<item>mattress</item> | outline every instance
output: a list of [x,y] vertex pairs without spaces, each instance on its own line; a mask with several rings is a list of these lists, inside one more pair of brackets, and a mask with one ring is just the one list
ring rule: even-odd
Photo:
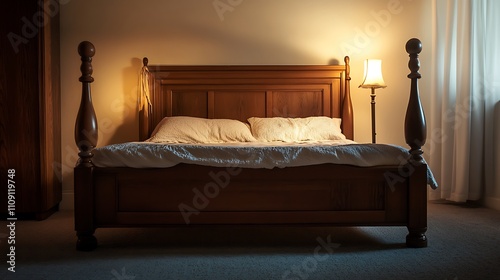
[[[94,150],[93,162],[96,167],[162,168],[171,167],[181,163],[220,167],[261,168],[269,169],[322,164],[326,163],[351,165],[363,167],[396,165],[401,166],[405,164],[410,155],[407,149],[396,145],[382,144],[359,144],[350,140],[333,140],[329,141],[321,141],[294,143],[272,142],[245,142],[217,144],[165,144],[146,142],[130,142],[105,146]],[[431,187],[438,187],[429,169],[428,174],[428,182]]]

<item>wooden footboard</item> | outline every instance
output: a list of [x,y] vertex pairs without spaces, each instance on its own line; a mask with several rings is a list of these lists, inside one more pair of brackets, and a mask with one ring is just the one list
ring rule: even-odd
[[411,181],[400,176],[400,167],[375,167],[371,168],[329,164],[268,170],[212,167],[182,164],[171,168],[158,169],[98,168],[94,169],[95,191],[95,226],[100,227],[110,227],[118,225],[136,226],[165,225],[185,226],[190,225],[252,225],[261,224],[284,225],[407,225],[410,205],[408,199]]
[[[419,98],[417,79],[420,78],[418,56],[422,46],[418,39],[411,39],[405,47],[411,58],[409,63],[411,84],[410,97],[405,124],[405,138],[410,147],[411,158],[396,166],[358,167],[345,165],[324,164],[310,166],[267,169],[245,169],[233,167],[212,167],[182,164],[169,168],[136,169],[132,168],[96,168],[92,162],[92,151],[97,143],[97,123],[92,104],[89,84],[93,81],[91,60],[95,50],[91,42],[82,42],[78,48],[82,59],[82,99],[75,129],[75,139],[80,152],[80,159],[75,169],[75,227],[78,237],[77,250],[94,250],[98,244],[93,232],[100,227],[133,227],[166,226],[184,227],[194,225],[229,225],[236,226],[259,225],[326,226],[407,226],[409,231],[405,241],[408,247],[427,247],[426,231],[427,227],[427,167],[423,160],[421,147],[425,142],[425,120]],[[280,76],[271,82],[273,78],[268,76],[268,82],[277,93],[254,84],[251,88],[252,96],[258,96],[261,91],[265,106],[285,100],[279,95],[300,92],[302,100],[320,100],[323,105],[319,107],[309,106],[321,114],[340,117],[345,116],[352,122],[352,108],[350,103],[348,57],[345,70],[340,70],[339,78],[309,77],[307,87],[292,85],[293,90],[280,84],[285,80]],[[208,93],[208,103],[213,105],[218,96],[215,90]],[[183,91],[192,85],[167,89],[171,97],[173,90]],[[165,111],[172,113],[171,103],[161,103]],[[205,95],[196,92],[189,95],[203,100]],[[340,95],[330,95],[336,86],[340,89]],[[241,96],[235,99],[233,94],[231,102],[242,102]],[[212,117],[218,114],[214,109],[207,114]],[[287,67],[276,67],[273,71],[282,71]],[[295,108],[295,103],[287,103],[288,108]],[[222,97],[227,88],[222,88]],[[274,113],[268,106],[267,112]],[[170,75],[176,79],[180,76]],[[250,68],[241,67],[246,71]]]

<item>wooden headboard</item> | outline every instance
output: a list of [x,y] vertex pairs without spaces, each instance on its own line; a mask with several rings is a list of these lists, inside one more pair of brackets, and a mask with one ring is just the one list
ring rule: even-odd
[[342,118],[342,130],[348,139],[353,139],[353,113],[350,95],[349,57],[344,57],[345,65],[319,66],[306,65],[262,66],[179,66],[147,65],[147,57],[143,60],[150,73],[150,92],[152,106],[147,114],[141,111],[140,128],[140,140],[144,140],[149,137],[157,124],[166,116],[190,116],[208,118],[219,118],[234,119],[245,121],[250,117],[294,117],[325,116]]

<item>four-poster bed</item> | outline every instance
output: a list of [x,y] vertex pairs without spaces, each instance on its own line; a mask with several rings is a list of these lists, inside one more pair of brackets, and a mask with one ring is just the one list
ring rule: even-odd
[[[77,250],[93,250],[98,245],[94,233],[97,228],[106,227],[206,226],[227,225],[237,226],[256,225],[323,226],[406,226],[409,232],[405,240],[408,247],[426,247],[428,169],[422,157],[422,149],[426,136],[425,121],[419,98],[417,81],[420,77],[418,55],[422,49],[419,39],[411,39],[405,47],[411,58],[409,63],[411,84],[410,95],[405,124],[405,138],[410,148],[388,163],[360,166],[335,162],[268,168],[238,166],[230,158],[217,166],[182,162],[168,167],[148,166],[137,167],[121,166],[104,166],[96,161],[102,151],[97,150],[97,122],[92,103],[90,85],[93,81],[91,63],[95,50],[91,42],[82,42],[78,48],[82,61],[82,99],[75,129],[75,139],[80,151],[80,158],[74,171],[75,193],[75,227],[78,237]],[[146,140],[156,133],[155,128],[166,116],[168,120],[178,120],[174,116],[194,117],[196,121],[205,123],[212,119],[238,120],[254,130],[254,118],[267,119],[281,117],[287,120],[321,116],[332,119],[341,119],[340,127],[346,142],[353,139],[353,113],[350,96],[350,73],[349,58],[345,57],[345,65],[327,66],[187,66],[148,65],[148,60],[144,58],[144,64],[149,70],[148,81],[151,106],[142,107],[140,121],[140,141]],[[316,151],[313,144],[299,145],[301,150]],[[256,151],[278,149],[268,143]],[[189,148],[200,149],[208,145],[195,143]],[[371,145],[369,149],[390,149],[386,146]],[[238,147],[237,153],[242,154],[248,147]],[[217,145],[209,149],[227,151]],[[205,161],[218,161],[210,158],[210,152]],[[132,166],[137,161],[128,159]],[[362,146],[350,143],[350,147]],[[257,154],[253,150],[246,155]],[[148,147],[159,147],[150,143]]]

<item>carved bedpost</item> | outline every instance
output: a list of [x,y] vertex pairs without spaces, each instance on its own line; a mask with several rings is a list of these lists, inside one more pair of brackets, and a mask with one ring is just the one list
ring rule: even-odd
[[406,242],[407,246],[416,248],[427,247],[427,238],[425,234],[427,230],[427,166],[422,156],[423,153],[422,148],[426,141],[426,122],[419,95],[418,82],[422,75],[417,71],[421,68],[418,58],[419,54],[422,50],[422,44],[419,39],[413,38],[406,43],[406,50],[410,57],[408,65],[411,72],[408,76],[411,80],[410,96],[405,119],[405,138],[406,142],[410,147],[410,158],[407,166],[410,176],[408,181],[409,195],[408,206],[409,210],[407,227],[409,232],[406,238]]
[[91,62],[96,50],[91,42],[85,41],[79,44],[78,51],[81,57],[81,71],[82,75],[79,79],[82,84],[82,91],[80,107],[78,113],[75,126],[75,141],[79,151],[79,160],[74,170],[75,216],[75,229],[77,232],[78,241],[76,246],[77,250],[86,251],[93,250],[97,245],[97,241],[94,235],[95,228],[93,218],[93,185],[92,174],[94,166],[92,162],[92,150],[96,147],[98,134],[97,121],[94,109],[92,103],[90,85],[94,80],[91,75],[93,71]]
[[349,56],[345,56],[344,60],[345,64],[345,94],[343,98],[342,107],[342,130],[344,135],[349,139],[354,140],[354,123],[353,110],[351,98],[350,93],[350,79],[351,81],[350,72],[350,63],[349,65],[350,60]]
[[78,49],[79,55],[80,53],[82,63],[80,68],[82,75],[79,79],[82,84],[82,93],[80,107],[79,109],[75,126],[75,141],[80,151],[79,155],[80,159],[78,163],[79,167],[81,165],[89,167],[93,166],[91,159],[93,155],[92,151],[97,144],[98,132],[96,115],[93,107],[91,94],[90,85],[95,79],[91,76],[93,72],[91,61],[95,53],[95,49],[92,43],[85,41],[79,44]]
[[414,162],[423,162],[422,153],[423,155],[422,147],[426,141],[426,125],[425,116],[421,104],[419,94],[418,81],[421,77],[421,75],[418,71],[420,68],[420,64],[418,57],[422,49],[422,44],[420,40],[412,37],[406,44],[406,50],[410,57],[408,65],[411,72],[408,76],[411,80],[411,85],[410,96],[405,119],[405,138],[406,142],[410,147],[411,158],[410,160]]

